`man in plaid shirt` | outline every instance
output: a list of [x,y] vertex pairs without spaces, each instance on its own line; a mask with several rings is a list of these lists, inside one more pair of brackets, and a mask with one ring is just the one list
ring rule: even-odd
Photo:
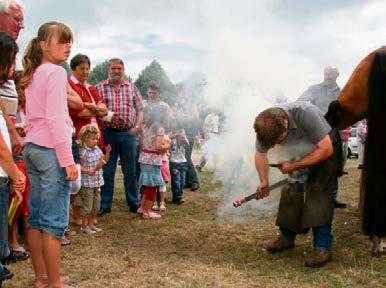
[[141,128],[143,116],[143,101],[140,93],[136,86],[132,83],[124,80],[125,71],[123,60],[115,58],[109,60],[108,71],[108,80],[97,84],[96,88],[100,96],[104,101],[109,111],[108,115],[103,118],[103,135],[105,143],[110,145],[112,149],[110,156],[110,160],[104,168],[104,184],[101,189],[101,205],[99,215],[111,212],[112,203],[114,188],[114,181],[118,157],[120,158],[122,170],[124,177],[124,186],[127,203],[130,208],[130,212],[136,212],[138,208],[139,204],[136,175],[136,158],[138,141],[137,136]]

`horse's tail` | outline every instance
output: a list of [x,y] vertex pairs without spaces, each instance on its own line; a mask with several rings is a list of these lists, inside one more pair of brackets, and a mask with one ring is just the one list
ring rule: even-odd
[[369,76],[369,99],[367,115],[368,131],[365,146],[365,158],[364,156],[365,174],[364,182],[365,187],[363,219],[363,229],[365,234],[382,237],[386,236],[386,127],[385,123],[386,115],[386,50],[380,50],[375,56]]

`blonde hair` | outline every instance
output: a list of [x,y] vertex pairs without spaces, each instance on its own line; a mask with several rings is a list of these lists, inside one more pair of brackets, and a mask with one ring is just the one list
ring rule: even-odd
[[24,73],[23,78],[21,82],[24,87],[27,87],[30,83],[32,79],[34,73],[36,69],[41,63],[43,59],[43,52],[40,46],[40,42],[43,41],[49,43],[54,35],[58,35],[58,43],[63,44],[72,42],[73,38],[73,35],[69,27],[62,23],[51,21],[53,22],[48,22],[40,26],[37,36],[32,39],[29,43],[25,51],[23,59]]
[[87,147],[86,143],[90,136],[91,135],[96,135],[98,140],[99,138],[99,131],[97,127],[95,125],[91,124],[86,124],[88,125],[83,126],[80,131],[79,134],[79,145],[81,148],[85,148]]

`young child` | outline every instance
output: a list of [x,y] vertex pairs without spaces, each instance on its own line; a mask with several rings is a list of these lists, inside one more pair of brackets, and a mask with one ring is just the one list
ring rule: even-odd
[[81,232],[91,234],[102,231],[102,229],[96,227],[94,224],[95,217],[100,207],[100,188],[104,183],[102,167],[106,165],[110,156],[111,146],[109,145],[105,146],[106,156],[97,145],[99,137],[99,131],[96,125],[92,124],[89,124],[82,127],[79,133],[80,147],[80,152],[79,150],[82,177],[81,178],[81,188],[78,195],[82,203],[81,211],[82,219]]
[[179,128],[176,133],[172,133],[170,137],[171,138],[170,159],[170,163],[171,185],[173,198],[172,199],[173,203],[180,205],[180,204],[184,203],[183,194],[183,189],[185,185],[185,179],[187,168],[187,160],[185,157],[185,149],[189,144],[189,143],[184,130]]
[[24,142],[24,157],[30,182],[30,196],[29,211],[30,209],[28,243],[30,249],[35,276],[34,287],[67,287],[60,278],[60,254],[61,240],[68,224],[70,193],[69,181],[75,180],[78,174],[71,151],[72,123],[68,113],[67,102],[66,83],[67,79],[65,70],[58,65],[67,60],[70,55],[73,37],[71,31],[66,25],[56,22],[48,22],[39,27],[37,37],[33,38],[28,45],[23,58],[24,74],[21,84],[25,87],[26,103],[26,136]]
[[[163,154],[162,155],[161,174],[162,178],[164,182],[164,185],[159,187],[158,192],[157,198],[153,205],[152,209],[156,211],[162,211],[160,212],[166,211],[166,206],[165,202],[167,190],[166,184],[170,182],[170,177],[169,162],[168,153],[167,152]],[[171,141],[168,135],[164,134],[162,142],[163,144],[170,143]]]
[[143,189],[143,195],[140,207],[138,213],[142,213],[143,219],[157,219],[162,218],[160,214],[151,211],[152,205],[156,198],[157,188],[161,187],[165,185],[161,175],[162,154],[166,153],[170,145],[170,141],[164,141],[164,126],[166,121],[165,117],[155,111],[150,112],[145,109],[144,114],[144,120],[142,132],[142,145],[139,157],[139,161],[141,169],[138,186]]

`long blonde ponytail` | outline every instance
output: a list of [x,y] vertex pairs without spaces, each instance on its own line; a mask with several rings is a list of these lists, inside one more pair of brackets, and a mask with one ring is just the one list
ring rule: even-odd
[[37,37],[34,37],[29,43],[25,51],[24,56],[22,61],[24,69],[24,74],[21,80],[21,85],[26,88],[30,83],[32,79],[34,71],[35,71],[37,67],[41,64],[43,56],[42,50],[40,46],[40,44]]

